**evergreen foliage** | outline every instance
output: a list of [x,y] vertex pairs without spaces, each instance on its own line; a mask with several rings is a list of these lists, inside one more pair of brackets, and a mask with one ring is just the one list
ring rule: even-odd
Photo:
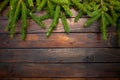
[[[76,16],[74,21],[77,22],[82,15],[86,15],[90,17],[85,23],[84,26],[87,27],[91,25],[94,22],[98,20],[100,20],[100,28],[102,35],[103,40],[107,40],[107,28],[109,25],[116,26],[117,28],[119,43],[120,45],[120,0],[4,0],[0,2],[0,13],[8,6],[9,6],[9,10],[7,16],[8,14],[8,22],[9,22],[6,28],[6,30],[10,31],[10,36],[13,37],[15,33],[16,24],[20,18],[22,22],[21,29],[21,39],[23,39],[24,40],[26,36],[26,31],[28,22],[27,19],[29,17],[37,23],[41,28],[45,28],[45,23],[44,25],[43,20],[50,19],[48,18],[52,19],[51,25],[50,25],[48,30],[46,34],[47,38],[48,37],[52,34],[51,33],[57,25],[60,18],[61,18],[61,23],[62,21],[65,32],[69,33],[70,32],[68,23],[67,22],[67,17],[72,17],[73,13],[71,12],[71,8],[73,8],[77,10],[78,11],[78,15]],[[41,12],[41,11],[45,10],[46,12],[46,14],[42,16],[38,17],[35,13],[37,11]]]

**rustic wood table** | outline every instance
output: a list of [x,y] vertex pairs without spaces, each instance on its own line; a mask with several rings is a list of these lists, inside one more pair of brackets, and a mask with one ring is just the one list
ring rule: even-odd
[[49,38],[46,38],[45,33],[50,25],[51,19],[43,21],[47,24],[47,29],[44,30],[40,28],[37,24],[30,19],[28,20],[29,24],[28,26],[27,37],[25,41],[20,40],[20,32],[21,22],[17,23],[16,33],[14,38],[10,38],[9,36],[9,32],[5,32],[5,27],[7,23],[6,17],[0,17],[0,80],[120,80],[120,49],[117,45],[117,35],[115,32],[115,28],[113,27],[108,27],[108,40],[104,42],[101,38],[101,34],[99,28],[99,22],[94,22],[91,26],[87,28],[83,28],[83,24],[88,19],[85,17],[81,18],[78,22],[79,23],[74,23],[74,17],[70,18],[68,18],[68,22],[70,26],[70,31],[72,31],[68,34],[64,33],[64,30],[61,22],[60,21],[58,25],[52,34]]

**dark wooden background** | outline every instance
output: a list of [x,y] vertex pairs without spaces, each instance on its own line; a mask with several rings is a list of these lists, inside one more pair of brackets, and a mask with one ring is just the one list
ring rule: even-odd
[[[74,17],[77,13],[73,10],[74,15],[72,18],[68,18],[68,22],[70,26],[70,31],[71,31],[69,35],[65,33],[62,25],[61,20],[59,23],[57,27],[49,38],[46,38],[45,33],[50,25],[51,19],[43,21],[47,24],[47,29],[44,30],[39,27],[35,22],[30,19],[28,20],[29,24],[28,26],[27,37],[25,41],[20,40],[20,32],[21,22],[17,23],[16,33],[14,38],[10,38],[9,36],[9,32],[5,31],[5,26],[8,24],[7,19],[5,16],[5,11],[3,15],[3,16],[0,17],[0,80],[120,80],[120,49],[117,44],[117,34],[115,31],[115,27],[108,27],[108,39],[107,41],[103,41],[101,37],[101,34],[99,28],[100,26],[99,21],[94,23],[89,27],[87,28],[83,28],[83,24],[87,19],[87,17],[83,16],[79,21],[78,23],[74,23]],[[44,15],[44,11],[43,13],[37,15]]]

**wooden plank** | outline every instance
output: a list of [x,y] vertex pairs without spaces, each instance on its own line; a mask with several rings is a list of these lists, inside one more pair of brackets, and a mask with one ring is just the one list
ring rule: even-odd
[[22,78],[24,79],[20,79],[23,80],[87,80],[84,78]]
[[[68,18],[67,20],[70,28],[70,32],[100,32],[99,28],[100,26],[99,22],[94,22],[96,23],[90,24],[92,25],[87,28],[84,28],[84,24],[87,19],[88,18],[82,18],[77,22],[75,24],[74,19],[75,18]],[[35,22],[30,19],[28,21],[29,23],[27,31],[29,33],[47,32],[48,29],[50,25],[50,23],[53,21],[49,19],[44,21],[44,22],[46,25],[46,29],[41,29],[40,26],[38,26]],[[8,23],[7,20],[0,20],[0,26],[1,24],[0,29],[0,33],[8,33],[10,32],[6,32],[5,29],[5,28]],[[61,21],[59,21],[59,23],[55,30],[52,32],[65,32]],[[21,22],[19,21],[17,25],[16,32],[19,33],[20,31],[21,26]],[[108,27],[108,32],[115,31],[116,31],[116,28],[114,27]]]
[[[86,80],[86,78],[0,78],[0,80]],[[111,80],[112,80],[112,79],[111,78]],[[117,79],[116,78],[116,80],[117,80]]]
[[27,62],[44,63],[64,63],[68,62],[66,63],[73,62],[120,62],[120,49],[118,48],[64,48],[66,49],[62,48],[64,49],[0,49],[0,62]]
[[22,78],[24,79],[20,79],[23,80],[120,80],[120,78]]
[[120,80],[120,78],[0,78],[0,80]]
[[65,78],[70,77],[68,78],[73,77],[88,77],[86,78],[93,77],[120,77],[120,63],[95,63],[91,64],[93,63],[89,63],[73,64],[49,64],[45,63],[47,64],[43,64],[27,63],[1,63],[0,66],[0,77],[2,77],[3,79],[3,77],[7,78],[14,77],[18,78],[21,77],[21,78],[28,77],[40,77],[38,78],[42,77],[46,78],[51,77],[49,78],[54,77],[67,77]]
[[55,47],[53,48],[60,47],[58,48],[62,47],[60,48],[65,47],[75,47],[73,48],[80,47],[117,47],[117,44],[116,33],[108,33],[108,39],[107,41],[103,41],[100,37],[102,36],[100,34],[92,33],[71,33],[68,35],[64,33],[54,33],[48,38],[46,37],[44,33],[40,33],[42,34],[28,34],[26,40],[24,41],[20,39],[20,35],[19,34],[15,35],[15,37],[14,38],[10,38],[8,34],[1,34],[0,39],[1,40],[0,44],[0,48],[51,48]]
[[22,80],[19,78],[0,78],[0,80]]
[[120,80],[120,78],[88,78],[85,80]]

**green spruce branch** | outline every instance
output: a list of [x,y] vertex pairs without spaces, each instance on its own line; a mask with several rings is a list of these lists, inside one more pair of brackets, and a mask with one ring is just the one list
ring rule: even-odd
[[[6,30],[10,31],[10,36],[13,37],[15,33],[16,27],[16,25],[19,19],[20,20],[22,21],[21,30],[21,39],[24,40],[25,40],[27,31],[27,27],[28,21],[27,22],[28,17],[29,17],[37,23],[41,28],[45,29],[46,26],[43,21],[47,19],[52,19],[52,21],[50,25],[46,34],[47,37],[49,37],[57,25],[60,19],[62,23],[64,28],[65,32],[69,33],[70,32],[68,23],[67,22],[67,17],[72,17],[73,13],[71,12],[71,8],[73,8],[77,10],[78,12],[77,16],[76,16],[74,21],[76,22],[84,15],[88,15],[86,16],[91,17],[85,22],[84,26],[87,27],[89,27],[92,23],[99,20],[100,22],[100,28],[102,35],[103,40],[107,40],[107,28],[109,25],[116,26],[117,29],[119,45],[120,45],[120,1],[118,0],[4,0],[0,2],[0,13],[2,13],[7,6],[9,6],[9,10],[7,15],[8,17],[8,24],[6,28]],[[39,17],[35,14],[36,10],[37,12],[46,11],[46,14],[42,16]]]

